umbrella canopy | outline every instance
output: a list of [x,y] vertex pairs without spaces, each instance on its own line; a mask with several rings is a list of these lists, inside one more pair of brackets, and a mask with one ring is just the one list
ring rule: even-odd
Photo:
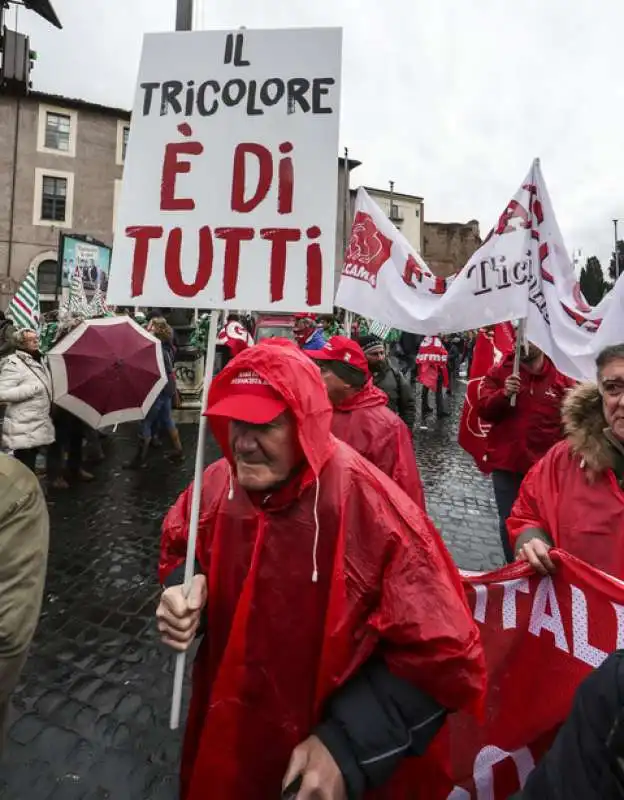
[[86,320],[49,351],[48,363],[52,378],[55,403],[71,412],[94,428],[100,428],[124,422],[143,419],[167,383],[161,342],[143,329],[127,316]]

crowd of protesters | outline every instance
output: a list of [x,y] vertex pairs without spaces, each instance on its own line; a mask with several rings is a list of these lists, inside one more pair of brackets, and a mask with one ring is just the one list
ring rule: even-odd
[[[164,523],[160,570],[164,589],[157,615],[164,643],[185,651],[200,627],[213,632],[200,645],[182,768],[182,797],[197,800],[208,780],[219,797],[273,797],[281,785],[288,797],[344,800],[377,788],[379,798],[409,797],[409,787],[419,787],[418,762],[449,713],[472,705],[483,689],[483,655],[456,603],[459,584],[454,566],[428,516],[410,435],[415,416],[413,380],[444,398],[456,390],[460,364],[471,357],[471,337],[426,337],[416,344],[407,341],[417,369],[399,369],[397,356],[412,361],[402,346],[392,349],[368,331],[355,340],[339,333],[320,339],[318,334],[332,325],[306,317],[296,319],[295,345],[278,339],[241,352],[213,382],[206,413],[225,458],[207,469],[202,490],[208,514],[201,528],[193,589],[188,599],[180,587],[190,506],[189,490],[181,496]],[[480,414],[491,425],[488,444],[506,560],[527,560],[540,574],[555,570],[548,551],[559,546],[616,577],[624,578],[624,558],[619,544],[624,478],[624,346],[606,349],[597,360],[597,385],[579,386],[558,372],[544,353],[529,343],[515,372],[513,353],[482,378]],[[607,768],[606,741],[621,713],[613,698],[594,737],[586,734],[587,709],[578,705],[552,750],[526,786],[525,798],[560,797],[557,787],[571,783],[551,771],[574,753],[591,766]],[[595,703],[619,664],[610,660],[582,690],[582,697]],[[207,577],[226,574],[227,591]],[[336,656],[328,664],[322,659],[330,642]],[[234,529],[241,541],[255,543],[241,549],[230,535]],[[261,736],[272,743],[259,754],[256,744]],[[426,569],[415,553],[428,553]],[[423,653],[424,662],[413,662],[415,652]],[[450,683],[459,696],[448,696]],[[426,625],[420,610],[429,609]],[[285,640],[292,645],[280,656]]]
[[[252,316],[229,314],[217,338],[218,366],[204,412],[224,456],[205,470],[195,571],[190,594],[182,587],[191,504],[191,488],[182,494],[164,520],[160,562],[161,598],[156,614],[163,642],[182,652],[204,631],[196,661],[181,772],[181,798],[200,800],[210,784],[211,797],[268,800],[279,796],[310,800],[349,800],[373,791],[378,798],[407,797],[422,778],[419,756],[428,751],[449,713],[478,710],[484,694],[486,666],[478,629],[468,609],[456,567],[428,514],[413,443],[417,418],[415,384],[421,383],[421,425],[433,411],[429,398],[433,394],[438,419],[449,417],[449,398],[457,393],[462,364],[468,375],[477,334],[423,337],[396,331],[377,336],[365,319],[356,318],[347,332],[344,316],[295,316],[291,340],[278,338],[255,344]],[[518,369],[512,352],[480,379],[478,414],[488,426],[487,461],[499,514],[501,543],[506,561],[525,561],[545,576],[556,569],[550,550],[558,547],[615,577],[624,580],[624,557],[620,543],[624,473],[624,345],[607,348],[598,358],[596,383],[580,385],[561,374],[539,348],[530,343],[522,350]],[[21,571],[31,587],[26,611],[12,617],[9,645],[0,654],[0,725],[27,654],[41,601],[48,531],[44,496],[36,478],[38,456],[45,451],[49,487],[63,489],[94,477],[84,469],[86,450],[102,451],[99,433],[57,404],[36,330],[17,330],[0,318],[0,403],[2,414],[0,488],[22,515],[0,515],[4,542],[0,560],[0,576],[27,524],[30,561]],[[154,309],[136,318],[160,343],[167,382],[139,427],[137,451],[127,468],[146,468],[151,450],[167,435],[174,462],[185,457],[172,411],[180,404],[174,369],[178,343],[165,309]],[[583,747],[584,709],[577,706],[549,755],[528,782],[523,798],[558,797],[552,767]],[[587,698],[601,686],[598,678],[581,690]],[[620,663],[612,660],[597,675],[611,675]],[[608,719],[620,718],[611,704]]]

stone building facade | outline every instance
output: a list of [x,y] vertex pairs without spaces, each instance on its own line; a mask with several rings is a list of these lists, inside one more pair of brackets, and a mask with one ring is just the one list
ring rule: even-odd
[[389,218],[396,228],[400,230],[410,244],[418,253],[422,253],[423,245],[423,234],[424,202],[423,198],[415,195],[405,194],[389,190],[370,187],[364,187],[371,198]]
[[37,269],[43,306],[53,301],[59,281],[58,258],[59,235],[71,233],[92,237],[110,247],[112,243],[115,208],[121,182],[130,115],[126,110],[105,107],[83,101],[34,92],[25,96],[0,93],[0,140],[4,145],[0,152],[0,306],[6,306],[15,289],[30,267]]
[[479,228],[479,223],[474,219],[465,224],[458,223],[424,222],[423,231],[423,258],[434,274],[443,277],[448,277],[461,269],[467,262],[473,254],[482,244]]

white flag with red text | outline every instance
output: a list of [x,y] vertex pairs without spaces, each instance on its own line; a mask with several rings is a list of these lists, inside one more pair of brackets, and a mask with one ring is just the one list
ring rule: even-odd
[[592,379],[595,374],[595,357],[603,346],[624,342],[624,282],[620,281],[598,306],[591,308],[584,299],[555,216],[539,163],[536,158],[527,176],[484,242],[459,273],[448,280],[436,278],[398,230],[362,189],[358,191],[352,234],[336,299],[338,305],[406,331],[428,334],[467,330],[514,319],[527,318],[527,337],[545,351],[560,371],[575,379]]
[[[529,309],[526,329],[527,337],[547,354],[561,372],[575,379],[593,379],[595,375],[595,357],[604,344],[612,344],[624,340],[624,318],[620,315],[616,320],[611,293],[604,298],[599,306],[592,308],[583,297],[573,264],[564,243],[541,170],[538,159],[533,163],[531,179],[526,183],[527,203],[507,207],[496,228],[502,238],[515,232],[518,227],[529,226],[534,242],[533,263],[537,266],[529,284]],[[606,321],[602,337],[595,335]]]
[[[404,331],[429,335],[473,329],[498,322],[526,316],[528,310],[527,275],[530,270],[531,230],[517,230],[514,234],[503,237],[493,236],[458,274],[449,280],[434,276],[421,257],[361,187],[357,194],[352,232],[336,297],[336,305]],[[521,188],[512,202],[522,202],[526,193]]]

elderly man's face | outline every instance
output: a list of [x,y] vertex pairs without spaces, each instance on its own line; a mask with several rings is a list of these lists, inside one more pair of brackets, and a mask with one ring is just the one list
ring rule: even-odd
[[28,331],[23,334],[20,349],[26,352],[31,353],[36,353],[39,348],[39,344],[38,335],[34,332]]
[[230,421],[229,434],[230,447],[235,461],[238,481],[244,489],[251,491],[266,491],[287,480],[296,465],[298,451],[295,422],[290,414],[284,413],[267,425],[254,425],[234,420]]
[[615,359],[607,364],[602,370],[599,380],[599,385],[603,400],[603,412],[606,420],[613,433],[619,440],[624,441],[624,359]]

